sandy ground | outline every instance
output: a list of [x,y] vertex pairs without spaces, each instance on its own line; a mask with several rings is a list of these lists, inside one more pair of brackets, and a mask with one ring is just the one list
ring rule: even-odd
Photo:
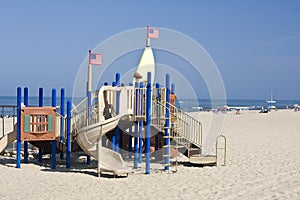
[[203,123],[203,129],[206,133],[210,128],[211,120],[213,115],[224,115],[225,119],[222,133],[227,137],[228,143],[227,165],[215,167],[193,167],[179,166],[177,173],[169,174],[157,169],[157,165],[152,165],[151,175],[144,175],[140,168],[136,173],[130,174],[128,178],[113,178],[105,176],[98,178],[93,167],[95,162],[91,167],[87,167],[82,159],[73,160],[71,170],[63,168],[64,162],[58,160],[58,170],[52,171],[49,167],[49,159],[41,165],[34,159],[30,159],[30,164],[22,164],[21,169],[15,169],[15,158],[0,156],[0,199],[300,199],[300,112],[295,112],[291,110],[284,110],[261,115],[256,111],[242,111],[242,115],[235,115],[234,112],[226,114],[200,113],[190,113],[194,116],[200,118]]

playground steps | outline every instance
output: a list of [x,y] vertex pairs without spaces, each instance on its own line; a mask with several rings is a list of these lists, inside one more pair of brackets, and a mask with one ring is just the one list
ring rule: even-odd
[[191,164],[203,165],[208,166],[213,166],[217,165],[217,156],[215,155],[201,155],[197,154],[199,155],[194,155],[189,158]]
[[183,137],[172,137],[171,144],[173,146],[178,146],[178,151],[184,155],[189,158],[194,155],[198,155],[202,153],[201,148],[196,146],[185,138]]
[[[170,145],[173,147],[177,147],[178,151],[189,157],[196,154],[201,154],[202,142],[202,126],[201,122],[200,122],[181,110],[169,103],[169,108],[166,107],[167,102],[163,101],[154,101],[153,104],[152,123],[156,128],[163,132],[168,128],[170,136],[164,136],[164,139],[169,137],[170,141]],[[168,118],[165,117],[165,110],[170,109],[170,117]],[[170,119],[170,126],[165,128],[165,120]]]

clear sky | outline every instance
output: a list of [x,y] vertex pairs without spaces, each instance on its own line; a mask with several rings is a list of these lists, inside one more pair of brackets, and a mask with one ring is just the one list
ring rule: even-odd
[[74,79],[78,69],[87,54],[88,50],[92,49],[102,41],[115,34],[130,29],[144,27],[148,25],[173,29],[190,36],[205,48],[217,65],[223,78],[228,98],[241,99],[267,99],[272,89],[276,99],[291,99],[300,100],[300,1],[281,0],[258,1],[202,1],[198,0],[190,1],[169,0],[135,1],[131,0],[123,1],[98,1],[94,0],[86,1],[57,1],[19,0],[21,1],[0,1],[0,96],[15,95],[17,86],[28,86],[31,91],[36,91],[42,85],[49,94],[52,87],[66,87],[67,95],[71,95]]

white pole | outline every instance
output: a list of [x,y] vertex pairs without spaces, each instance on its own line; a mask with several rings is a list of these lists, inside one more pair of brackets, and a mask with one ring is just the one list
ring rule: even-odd
[[92,90],[92,66],[90,63],[88,66],[88,92],[91,92]]
[[91,54],[91,50],[89,50],[89,56],[88,73],[88,86],[87,91],[88,89],[87,94],[88,99],[87,110],[87,117],[88,125],[92,124],[91,123],[91,117],[92,111],[91,113],[91,108],[92,94],[91,96],[92,90],[92,65],[90,64]]
[[149,36],[150,30],[150,26],[147,26],[147,34],[146,43],[146,47],[150,47],[150,40]]

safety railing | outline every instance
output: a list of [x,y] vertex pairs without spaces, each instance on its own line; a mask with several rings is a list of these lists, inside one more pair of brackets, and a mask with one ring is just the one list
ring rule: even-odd
[[[14,129],[14,124],[16,123],[17,107],[18,106],[10,105],[0,105],[1,118],[0,119],[1,124],[0,129],[0,140],[5,135],[7,131],[6,131],[7,129],[12,130]],[[8,126],[10,127],[7,127]]]
[[[219,135],[216,140],[216,156],[217,166],[218,164],[219,159],[220,155],[219,157],[220,152],[218,151],[223,150],[223,165],[221,166],[225,166],[226,164],[227,148],[227,141],[225,136],[223,135]],[[223,144],[221,147],[220,145],[222,139],[223,140]]]
[[87,98],[84,98],[79,104],[72,109],[72,125],[76,127],[77,128],[82,128],[86,126],[87,126]]
[[146,88],[135,88],[135,91],[134,96],[137,97],[137,98],[134,105],[137,110],[136,109],[134,113],[135,115],[136,121],[143,120],[141,121],[145,121],[146,117]]
[[95,124],[116,116],[120,114],[122,115],[127,114],[133,114],[134,102],[134,89],[132,86],[118,87],[104,86],[98,91],[93,92],[92,97],[91,108],[91,112],[88,116],[88,98],[84,98],[77,106],[72,109],[73,122],[72,123],[77,130],[86,127],[86,126]]
[[191,143],[196,146],[200,148],[202,147],[202,126],[201,122],[200,122],[171,104],[168,103],[169,104],[170,116],[171,124],[170,122],[170,127],[164,127],[164,121],[165,119],[163,114],[167,108],[166,104],[167,104],[166,102],[154,101],[153,102],[152,124],[158,128],[162,130],[164,129],[162,128],[172,128],[172,124],[174,126],[173,129],[174,130],[173,134],[177,136],[177,140],[183,144],[186,148],[189,148]]

